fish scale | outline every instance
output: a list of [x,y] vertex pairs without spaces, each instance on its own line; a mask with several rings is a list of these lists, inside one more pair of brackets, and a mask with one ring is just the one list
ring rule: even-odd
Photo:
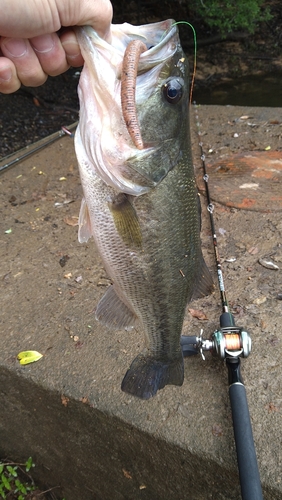
[[[95,32],[79,28],[78,38],[85,61],[86,71],[80,80],[79,93],[81,108],[80,121],[75,140],[75,144],[84,195],[79,220],[79,240],[84,241],[93,236],[107,272],[113,283],[97,306],[96,318],[110,328],[129,329],[138,321],[144,333],[145,341],[144,349],[133,361],[122,382],[121,390],[147,400],[167,384],[183,385],[184,369],[180,339],[186,305],[193,297],[206,294],[212,287],[212,282],[202,256],[200,237],[200,212],[192,161],[189,128],[188,66],[179,42],[178,33],[172,20],[145,26],[112,25],[112,45],[100,39]],[[144,149],[138,149],[124,123],[117,90],[120,84],[117,70],[110,68],[109,75],[117,79],[108,84],[116,90],[114,94],[99,87],[99,66],[102,56],[107,60],[103,72],[110,65],[122,63],[121,42],[124,38],[124,50],[138,29],[150,47],[154,27],[157,44],[142,55],[142,81],[137,78],[138,101],[137,110]],[[181,90],[180,98],[174,103],[163,96],[174,81]],[[113,100],[104,101],[102,108],[120,114],[111,121],[99,114],[102,95]],[[107,148],[103,150],[102,138],[106,133],[108,138]],[[104,72],[101,85],[107,85]],[[142,102],[142,90],[146,85],[146,91]],[[88,43],[93,49],[89,56]],[[146,56],[148,61],[148,72],[146,72]],[[115,123],[115,129],[111,128],[110,122]],[[118,123],[122,124],[120,130],[116,129]],[[164,59],[160,64],[160,53]]]

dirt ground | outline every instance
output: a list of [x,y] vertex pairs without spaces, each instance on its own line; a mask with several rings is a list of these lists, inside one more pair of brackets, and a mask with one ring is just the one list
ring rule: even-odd
[[[67,400],[69,396],[86,401],[105,412],[110,411],[134,425],[193,450],[199,456],[209,456],[234,468],[234,445],[227,392],[225,368],[221,362],[208,355],[205,364],[198,357],[185,360],[185,382],[183,388],[167,387],[145,405],[123,394],[120,385],[124,373],[143,343],[142,331],[132,334],[121,332],[113,333],[99,327],[93,318],[93,309],[109,282],[93,244],[79,245],[77,239],[77,220],[81,199],[81,187],[71,138],[64,137],[45,149],[6,171],[0,176],[1,235],[0,239],[2,367],[60,392]],[[280,330],[282,279],[282,229],[281,214],[282,130],[281,109],[235,107],[200,106],[195,119],[195,110],[191,109],[191,119],[194,159],[201,194],[202,176],[196,122],[199,121],[210,180],[211,195],[215,206],[215,220],[227,294],[237,324],[251,333],[254,348],[249,359],[243,361],[243,375],[246,385],[260,469],[267,500],[281,498],[281,472],[281,339]],[[221,309],[217,287],[215,293],[188,306],[205,314],[206,320],[199,320],[187,310],[183,330],[187,334],[197,334],[202,326],[206,338],[217,328]],[[216,280],[210,229],[202,194],[204,224],[202,234],[204,254]],[[32,348],[44,354],[43,360],[21,369],[16,358],[18,352]],[[241,162],[257,154],[264,158],[263,164],[254,162]],[[195,499],[207,498],[199,495]]]

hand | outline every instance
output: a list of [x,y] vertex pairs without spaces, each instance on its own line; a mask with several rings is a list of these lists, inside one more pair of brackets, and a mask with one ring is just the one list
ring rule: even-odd
[[[28,0],[24,2],[17,0],[0,0],[0,92],[8,94],[14,92],[23,84],[27,86],[38,86],[44,83],[49,75],[55,76],[64,72],[71,66],[77,67],[83,65],[83,60],[77,40],[73,30],[69,27],[77,25],[90,25],[98,32],[100,36],[106,39],[110,37],[110,25],[112,17],[112,6],[109,0]],[[66,27],[60,36],[55,32],[62,28]]]

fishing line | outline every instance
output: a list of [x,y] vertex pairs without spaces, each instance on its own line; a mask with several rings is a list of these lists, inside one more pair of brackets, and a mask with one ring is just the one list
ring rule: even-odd
[[179,24],[183,24],[187,25],[191,28],[193,33],[194,49],[194,54],[193,69],[191,82],[190,91],[189,102],[191,105],[192,101],[192,96],[194,88],[195,77],[196,71],[197,44],[197,40],[196,31],[192,24],[186,21],[179,21],[172,24],[172,27]]
[[[173,27],[180,24],[184,24],[189,26],[192,30],[193,33],[194,49],[193,72],[192,73],[191,84],[190,89],[189,102],[191,105],[192,101],[192,96],[194,88],[194,84],[196,71],[196,66],[197,46],[197,38],[196,31],[192,24],[186,21],[179,21],[172,24],[171,27]],[[170,30],[166,30],[163,34],[160,40],[161,41],[166,35],[169,31]]]

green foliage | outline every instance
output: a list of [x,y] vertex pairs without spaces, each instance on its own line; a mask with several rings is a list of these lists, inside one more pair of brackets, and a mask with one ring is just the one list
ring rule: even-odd
[[[29,481],[23,481],[19,478],[18,473],[19,466],[24,466],[27,473],[34,465],[30,456],[26,463],[22,464],[0,463],[0,498],[4,499],[13,498],[19,500],[25,500],[27,495],[36,489],[31,478],[28,477]],[[10,496],[10,493],[13,493],[13,497]]]
[[263,8],[264,0],[192,0],[190,4],[191,10],[200,15],[208,26],[217,28],[223,36],[225,36],[232,31],[243,30],[252,33],[254,32],[258,23],[262,21],[270,20],[272,17],[270,13],[269,7]]
[[[14,463],[0,462],[0,500],[28,500],[32,497],[37,498],[42,498],[43,491],[36,497],[36,493],[32,493],[37,489],[29,472],[35,465],[31,457],[24,463]],[[27,477],[27,481],[21,479],[26,476]],[[66,500],[65,498],[61,500]]]

